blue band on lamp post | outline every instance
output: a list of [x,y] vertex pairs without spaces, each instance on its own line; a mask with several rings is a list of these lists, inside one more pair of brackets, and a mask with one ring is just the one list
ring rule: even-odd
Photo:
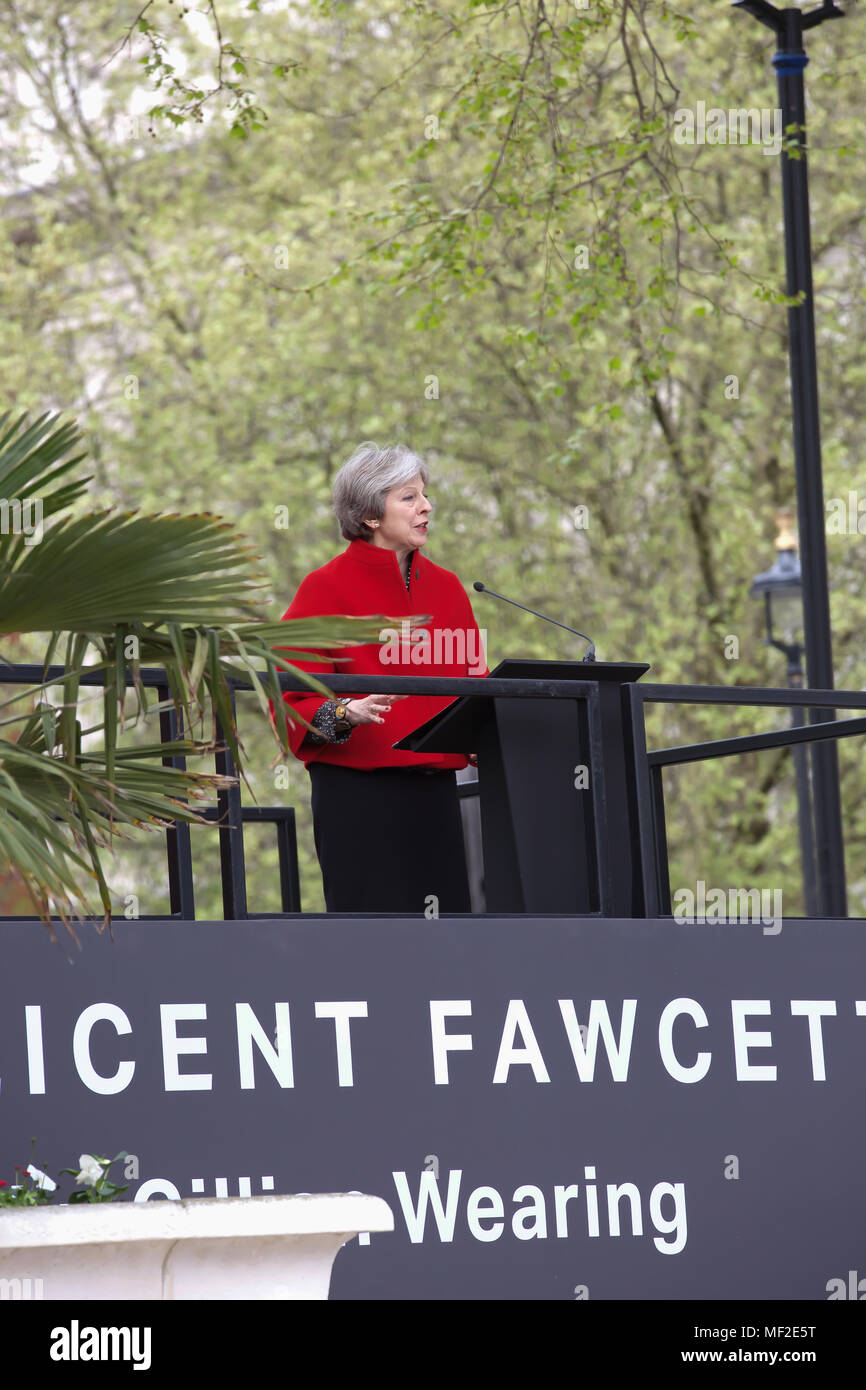
[[801,53],[793,53],[777,52],[773,57],[772,62],[779,75],[797,74],[803,71],[809,60],[808,56],[805,52]]

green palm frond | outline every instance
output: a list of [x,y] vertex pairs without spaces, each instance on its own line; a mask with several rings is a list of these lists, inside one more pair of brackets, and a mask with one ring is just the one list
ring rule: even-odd
[[26,414],[11,421],[11,411],[0,415],[0,499],[23,500],[40,497],[43,518],[67,507],[86,491],[90,476],[68,479],[61,488],[56,486],[60,479],[65,478],[86,455],[85,451],[66,458],[81,437],[73,422],[59,423],[59,416],[47,413],[28,426]]
[[178,821],[208,824],[195,805],[235,780],[161,764],[163,755],[190,757],[215,750],[199,743],[184,740],[115,751],[114,777],[108,778],[105,752],[82,755],[75,766],[49,753],[40,738],[29,739],[31,724],[17,742],[3,742],[0,764],[0,851],[29,892],[41,916],[47,919],[47,905],[52,903],[66,923],[71,916],[93,915],[90,894],[95,879],[106,922],[110,919],[111,903],[99,852],[111,847],[115,838],[129,835],[133,827],[163,830]]
[[250,572],[252,551],[226,522],[213,515],[155,516],[104,512],[62,519],[46,530],[40,543],[27,546],[26,537],[17,537],[11,562],[0,566],[0,633],[59,629],[99,633],[114,631],[120,613],[126,623],[156,624],[167,621],[226,622],[234,618],[251,620],[258,615],[260,605],[255,602],[264,581]]

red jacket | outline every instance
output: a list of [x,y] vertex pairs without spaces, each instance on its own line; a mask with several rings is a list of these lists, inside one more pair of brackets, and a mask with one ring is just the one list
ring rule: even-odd
[[[399,619],[431,613],[422,647],[412,652],[396,624],[389,642],[334,648],[326,654],[350,658],[338,664],[313,663],[287,658],[300,668],[315,673],[327,684],[328,673],[460,677],[489,674],[479,632],[468,596],[456,575],[430,561],[419,549],[413,552],[409,592],[394,551],[357,538],[338,556],[304,577],[283,619],[337,614],[355,616],[385,615]],[[463,768],[468,762],[466,755],[396,750],[391,746],[458,697],[418,695],[394,703],[383,724],[367,723],[354,726],[350,737],[342,744],[325,743],[301,747],[308,730],[299,723],[286,725],[291,751],[306,764],[314,761],[331,762],[360,769],[403,766]],[[314,692],[300,696],[286,691],[283,701],[309,721],[324,697]],[[361,681],[346,695],[363,696],[370,693]]]

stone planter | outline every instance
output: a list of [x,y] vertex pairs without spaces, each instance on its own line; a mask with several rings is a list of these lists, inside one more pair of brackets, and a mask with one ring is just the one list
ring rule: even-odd
[[383,1232],[394,1230],[394,1217],[384,1199],[366,1195],[328,1194],[324,1195],[235,1197],[64,1205],[0,1210],[0,1295],[4,1298],[43,1298],[47,1300],[190,1299],[220,1300],[327,1299],[333,1261],[342,1245],[362,1231]]

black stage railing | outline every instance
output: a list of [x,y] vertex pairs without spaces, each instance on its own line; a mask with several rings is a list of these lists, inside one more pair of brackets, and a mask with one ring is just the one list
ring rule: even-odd
[[[653,750],[646,747],[645,707],[651,703],[824,708],[866,710],[866,693],[855,691],[720,686],[716,687],[628,683],[622,687],[631,712],[633,739],[633,779],[644,916],[663,917],[671,914],[663,777],[665,767],[866,733],[866,717],[814,723],[781,730]],[[301,913],[295,809],[282,806],[244,807],[238,780],[217,794],[217,804],[199,812],[218,826],[223,912],[225,920],[268,918]],[[601,827],[609,820],[603,803],[605,780],[601,764],[596,681],[591,680],[592,664],[586,664],[586,679],[363,676],[365,693],[520,699],[568,699],[587,702],[592,783],[602,803],[594,808]],[[282,912],[253,912],[248,909],[244,852],[244,825],[270,823],[276,827]],[[170,913],[148,915],[147,920],[195,920],[195,910],[190,825],[179,823],[165,831]],[[23,664],[0,667],[0,685],[17,684],[28,686],[61,682],[64,668]],[[170,688],[163,668],[142,668],[141,684],[154,690],[161,704],[170,700]],[[335,693],[357,691],[359,675],[327,673],[327,684]],[[170,708],[160,710],[160,730],[164,742],[178,737],[177,713]],[[236,778],[236,769],[229,750],[223,744],[215,757],[217,773]],[[100,686],[105,682],[103,672],[96,670],[81,674],[82,686]],[[231,681],[233,714],[236,709],[236,691],[253,689],[240,675]],[[481,783],[469,782],[458,786],[460,797],[480,794]],[[279,678],[283,691],[298,690],[297,679],[282,673]],[[598,916],[609,916],[603,891]],[[185,758],[176,757],[165,762],[184,768]],[[600,866],[605,857],[605,845],[598,845]],[[222,732],[217,721],[217,739],[222,743]]]
[[663,783],[663,768],[722,757],[851,736],[866,733],[866,717],[813,723],[767,733],[734,737],[650,751],[646,747],[645,707],[648,703],[796,707],[843,709],[866,709],[866,692],[791,688],[704,687],[649,684],[629,684],[635,747],[636,800],[642,855],[644,899],[647,917],[670,915],[671,909]]

